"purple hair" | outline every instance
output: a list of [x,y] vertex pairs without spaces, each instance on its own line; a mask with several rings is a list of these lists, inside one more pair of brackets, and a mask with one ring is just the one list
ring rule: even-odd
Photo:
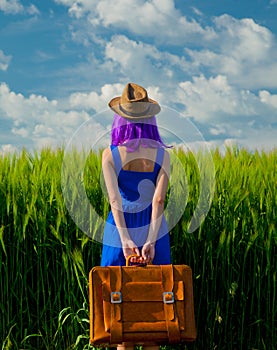
[[169,148],[170,146],[165,145],[161,139],[158,129],[156,121],[156,117],[154,116],[148,118],[140,119],[134,121],[124,118],[117,114],[115,114],[112,126],[111,137],[111,143],[115,146],[122,145],[126,146],[128,152],[133,152],[137,150],[139,146],[145,147],[155,148],[164,147]]

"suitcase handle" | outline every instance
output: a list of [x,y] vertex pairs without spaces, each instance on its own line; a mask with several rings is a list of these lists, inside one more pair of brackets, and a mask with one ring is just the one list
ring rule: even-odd
[[142,258],[138,255],[136,254],[133,254],[129,255],[126,259],[126,266],[134,266],[143,267],[147,266],[147,263],[146,262],[138,261],[131,261],[132,258],[137,258],[135,259]]

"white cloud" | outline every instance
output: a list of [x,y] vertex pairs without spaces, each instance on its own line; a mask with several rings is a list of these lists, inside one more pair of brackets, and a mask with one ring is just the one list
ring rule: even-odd
[[[109,70],[116,77],[121,75],[123,80],[125,76],[147,76],[155,82],[162,72],[164,78],[173,82],[181,81],[176,77],[181,73],[190,76],[205,73],[206,76],[225,75],[231,83],[245,89],[275,88],[277,83],[277,65],[275,58],[277,54],[277,48],[276,41],[271,31],[250,18],[237,19],[227,14],[213,18],[212,26],[205,26],[194,20],[189,20],[176,8],[173,0],[160,1],[156,0],[118,0],[115,7],[112,0],[81,0],[77,2],[73,0],[56,0],[56,2],[67,6],[72,15],[79,18],[84,17],[81,26],[79,21],[74,22],[72,33],[76,41],[89,45],[93,42],[102,50],[106,45],[106,61],[101,64],[101,68]],[[172,45],[180,48],[184,47],[185,53],[171,54],[164,49],[163,45]],[[118,33],[110,38],[105,38],[109,43],[105,43],[104,36],[113,34]],[[190,42],[197,43],[200,49],[190,46]],[[104,28],[109,28],[109,34],[101,32]],[[139,40],[134,40],[134,33]],[[114,73],[116,68],[121,70]],[[192,9],[199,14],[197,9]]]
[[[239,59],[243,59],[254,63],[267,58],[268,50],[272,47],[273,39],[272,33],[266,28],[254,22],[254,20],[250,18],[237,19],[228,15],[222,15],[214,19],[217,28],[221,33],[221,47],[229,52],[232,52],[232,56]],[[222,40],[224,36],[226,40]]]
[[25,12],[31,15],[37,14],[40,12],[39,11],[35,5],[31,4],[27,7],[24,7],[19,0],[0,0],[0,11],[2,11],[7,14],[16,14]]
[[211,135],[216,135],[214,136],[223,135],[227,133],[227,131],[226,126],[222,124],[218,124],[220,125],[214,125],[209,128],[209,131]]
[[17,149],[14,145],[10,144],[4,144],[0,146],[0,155],[3,155],[16,152],[17,150]]
[[[276,109],[277,110],[277,94],[269,94],[271,93],[265,90],[263,90],[259,92],[259,96],[261,101],[262,102]],[[277,111],[276,112],[276,122],[277,120]]]
[[[76,41],[86,47],[86,54],[80,49],[80,57],[89,56],[78,65],[65,67],[56,74],[62,78],[63,97],[67,88],[75,92],[61,99],[50,99],[45,96],[34,94],[27,97],[22,94],[11,91],[6,84],[0,84],[0,121],[4,121],[5,127],[11,138],[3,139],[1,134],[2,148],[8,149],[12,139],[18,138],[18,145],[28,141],[32,147],[40,147],[47,144],[56,145],[67,141],[79,126],[92,120],[85,128],[86,139],[95,138],[106,130],[108,119],[94,118],[91,113],[100,113],[107,109],[107,103],[112,97],[120,95],[126,82],[133,81],[146,87],[150,96],[164,105],[184,107],[186,116],[191,116],[197,123],[205,126],[206,136],[210,138],[212,143],[226,139],[243,143],[243,139],[253,145],[259,141],[265,143],[270,141],[256,136],[264,126],[267,138],[274,137],[277,112],[277,96],[270,90],[277,87],[276,39],[268,29],[256,23],[251,19],[237,19],[228,15],[215,17],[209,26],[204,26],[205,16],[195,8],[191,8],[201,21],[189,20],[175,6],[173,0],[119,0],[115,2],[111,0],[56,0],[57,3],[67,6],[72,17],[69,27]],[[12,13],[26,12],[35,14],[37,10],[35,6],[23,7],[19,1],[0,1],[0,10]],[[11,58],[0,51],[0,70],[7,70]],[[51,53],[45,53],[42,47],[36,51],[37,60],[46,61],[51,58]],[[173,50],[167,50],[171,44]],[[193,40],[195,45],[189,46]],[[70,80],[69,85],[63,83]]]
[[180,37],[180,30],[181,28],[183,38],[188,36],[189,34],[203,32],[203,30],[197,22],[190,22],[175,9],[174,2],[169,0],[167,1],[160,2],[160,6],[156,1],[129,1],[129,6],[126,6],[126,1],[118,1],[116,5],[111,12],[111,0],[101,0],[97,6],[99,22],[106,27],[113,26],[129,30],[137,34],[142,35],[147,34],[148,37],[161,35],[161,37],[166,37],[166,39]]
[[55,134],[55,133],[53,128],[43,124],[37,124],[34,129],[33,131],[33,135],[38,136],[43,135],[47,135],[51,136]]
[[196,15],[199,16],[203,16],[203,13],[197,8],[193,6],[191,8]]
[[[79,92],[71,94],[69,98],[69,102],[70,108],[80,110],[84,110],[89,111],[93,110],[97,113],[104,113],[106,109],[110,115],[111,113],[108,107],[108,102],[116,96],[120,96],[126,84],[117,83],[115,84],[106,84],[101,88],[101,92],[99,94],[94,91],[87,93],[81,93]],[[162,97],[158,87],[154,86],[148,86],[147,90],[150,97],[156,100],[161,101]]]
[[124,85],[120,84],[115,84],[113,85],[109,84],[105,84],[101,89],[100,95],[93,91],[89,93],[73,93],[69,98],[70,107],[79,109],[92,110],[99,112],[107,108],[107,102],[113,97],[121,94],[124,87]]
[[[21,94],[17,94],[10,90],[8,86],[4,84],[0,85],[0,119],[1,125],[7,125],[1,132],[5,137],[1,137],[0,153],[5,153],[14,150],[17,145],[24,145],[28,148],[39,149],[48,145],[53,147],[65,145],[69,142],[80,146],[83,144],[92,147],[108,145],[109,139],[109,126],[112,120],[112,113],[107,108],[107,103],[112,97],[121,95],[124,85],[120,83],[116,84],[105,84],[98,92],[92,91],[87,93],[75,93],[62,101],[56,100],[49,100],[45,97],[36,95],[25,97]],[[231,139],[239,144],[252,149],[259,147],[267,148],[276,144],[277,134],[274,124],[277,110],[276,101],[276,96],[264,90],[257,96],[247,91],[239,91],[228,84],[228,80],[223,76],[218,76],[210,79],[200,76],[176,86],[177,96],[173,94],[173,90],[166,95],[162,87],[153,86],[146,86],[150,96],[159,101],[168,96],[168,103],[176,102],[186,105],[186,114],[192,116],[198,125],[204,125],[208,132],[203,135],[211,145],[222,145],[226,139]],[[170,109],[165,114],[165,118],[169,119]],[[13,143],[5,142],[14,139]],[[174,128],[174,123],[169,127]],[[164,120],[159,120],[163,124]]]
[[112,61],[114,64],[113,69],[120,69],[121,73],[127,76],[132,76],[132,71],[137,75],[138,71],[142,74],[141,79],[142,81],[144,75],[148,75],[151,80],[151,75],[154,76],[155,68],[155,64],[153,64],[153,61],[159,62],[162,58],[161,54],[154,46],[128,39],[126,36],[118,35],[113,37],[111,41],[106,45],[105,56],[106,59]]
[[[270,30],[249,18],[237,19],[227,14],[213,18],[213,26],[203,26],[195,20],[188,21],[184,15],[175,7],[173,0],[166,0],[162,2],[157,0],[128,0],[119,0],[114,7],[111,0],[90,1],[86,0],[73,1],[69,0],[55,0],[68,7],[75,17],[87,19],[79,26],[80,21],[75,22],[72,31],[75,40],[89,46],[93,41],[101,50],[106,46],[106,61],[100,66],[112,72],[119,68],[115,75],[122,75],[122,80],[126,76],[147,76],[156,83],[161,73],[165,79],[177,82],[180,73],[190,76],[205,73],[206,76],[225,75],[231,83],[235,84],[244,89],[275,88],[277,84],[277,64],[275,58],[277,54],[276,40]],[[185,45],[184,49],[185,55],[181,53],[173,55],[164,49],[158,49],[163,45],[171,45],[181,48]],[[102,31],[104,27],[110,29],[109,33],[117,32],[106,45]],[[191,42],[196,42],[200,49],[190,47]],[[139,40],[133,40],[133,34],[138,35]],[[156,46],[152,46],[154,38]]]
[[123,35],[116,35],[111,38],[111,41],[106,44],[105,55],[105,62],[102,67],[107,69],[114,76],[119,75],[123,81],[125,76],[127,80],[131,80],[146,84],[159,86],[171,84],[175,84],[179,79],[180,72],[184,75],[190,71],[190,66],[184,57],[172,54],[166,51],[161,51],[155,46],[140,41],[138,42],[130,39]]
[[254,150],[257,149],[261,150],[268,151],[272,150],[273,148],[277,148],[277,129],[270,126],[268,126],[261,129],[250,128],[246,129],[245,130],[242,136],[237,142],[239,146],[242,146],[250,150]]
[[272,123],[276,122],[277,111],[277,107],[275,106],[276,96],[271,96],[267,91],[261,91],[259,97],[248,90],[241,90],[229,84],[228,80],[226,76],[219,75],[215,77],[207,78],[203,76],[193,77],[192,81],[186,81],[179,84],[179,89],[177,94],[178,98],[176,102],[183,103],[186,107],[186,114],[201,122],[218,122],[220,121],[224,123],[228,120],[231,122],[241,120],[245,122],[252,120],[256,120],[260,123]]
[[23,12],[24,8],[20,1],[16,0],[0,0],[0,10],[6,13],[11,14],[15,14],[21,12]]
[[79,19],[86,15],[89,23],[93,26],[99,26],[107,28],[115,28],[124,31],[129,31],[138,35],[154,38],[160,43],[172,45],[181,45],[186,42],[190,42],[197,38],[203,40],[209,40],[215,37],[215,33],[211,27],[207,27],[203,28],[196,20],[189,20],[184,16],[175,7],[174,0],[147,0],[149,1],[141,0],[118,0],[115,7],[114,1],[110,0],[101,0],[97,1],[79,0],[78,2],[69,0],[57,0],[55,1],[69,7],[69,13]]
[[10,56],[5,55],[3,51],[1,49],[0,52],[0,70],[5,71],[7,70],[12,57]]
[[187,52],[191,58],[193,67],[198,67],[200,71],[203,66],[209,68],[212,74],[223,74],[227,76],[229,80],[245,88],[268,87],[277,87],[277,66],[275,58],[277,54],[277,46],[273,34],[266,28],[255,23],[253,19],[236,19],[228,15],[223,15],[214,18],[215,28],[218,37],[216,41],[211,43],[211,48],[198,50],[188,49]]
[[29,134],[28,128],[20,127],[22,128],[12,128],[12,130],[11,130],[13,134],[18,135],[24,138],[26,138],[30,135]]
[[201,122],[215,120],[223,116],[235,115],[239,112],[242,114],[249,114],[243,100],[238,96],[238,92],[234,89],[231,88],[225,76],[220,75],[208,79],[202,75],[198,77],[193,77],[192,81],[186,81],[179,84],[180,89],[178,91],[178,102],[180,102],[186,106],[186,113]]
[[265,90],[260,91],[257,95],[252,92],[230,85],[226,76],[219,75],[211,78],[199,77],[193,77],[192,81],[181,82],[177,94],[177,101],[185,105],[186,109],[184,115],[191,116],[201,130],[204,128],[204,136],[211,145],[222,145],[224,141],[231,140],[233,145],[234,143],[252,150],[257,148],[268,150],[277,147],[277,130],[276,126],[277,116],[277,96]]
[[[0,84],[0,118],[1,124],[10,124],[5,129],[0,132],[5,133],[5,137],[9,134],[11,139],[17,138],[19,144],[32,148],[42,147],[46,145],[59,146],[66,144],[75,131],[85,122],[91,121],[94,125],[94,119],[84,110],[78,111],[73,109],[69,110],[62,108],[57,100],[50,101],[46,97],[33,94],[26,98],[21,94],[17,94],[9,89],[6,84]],[[98,131],[102,128],[95,122]],[[95,138],[96,134],[91,133],[90,137]],[[69,105],[69,101],[67,101],[67,106]]]
[[17,94],[9,89],[9,87],[3,82],[0,86],[0,110],[3,114],[4,117],[14,120],[18,122],[23,122],[26,120],[30,121],[42,116],[46,113],[50,113],[54,111],[57,104],[57,100],[50,101],[45,97],[32,94],[29,98],[25,98],[22,94],[19,93]]
[[26,12],[31,15],[35,15],[40,13],[40,12],[36,6],[32,4],[30,6],[26,8]]

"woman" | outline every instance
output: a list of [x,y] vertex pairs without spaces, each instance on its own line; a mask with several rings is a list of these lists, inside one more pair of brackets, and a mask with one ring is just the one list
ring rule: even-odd
[[[123,91],[122,96],[113,98],[108,105],[115,113],[111,135],[111,146],[104,150],[102,158],[103,172],[111,208],[106,224],[104,232],[101,266],[125,265],[127,256],[136,253],[142,262],[157,264],[170,264],[170,246],[168,229],[163,213],[170,170],[170,161],[168,152],[164,149],[167,147],[161,140],[156,123],[155,117],[160,111],[160,107],[157,102],[149,98],[146,89],[134,83],[128,83]],[[133,346],[118,345],[118,349],[133,349]],[[144,348],[147,349],[158,349],[158,346]]]

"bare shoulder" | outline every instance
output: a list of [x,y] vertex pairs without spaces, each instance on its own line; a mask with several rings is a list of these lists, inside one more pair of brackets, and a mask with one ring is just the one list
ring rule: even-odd
[[111,152],[110,147],[108,147],[104,149],[102,153],[102,163],[106,162],[110,162],[112,160],[112,156]]

